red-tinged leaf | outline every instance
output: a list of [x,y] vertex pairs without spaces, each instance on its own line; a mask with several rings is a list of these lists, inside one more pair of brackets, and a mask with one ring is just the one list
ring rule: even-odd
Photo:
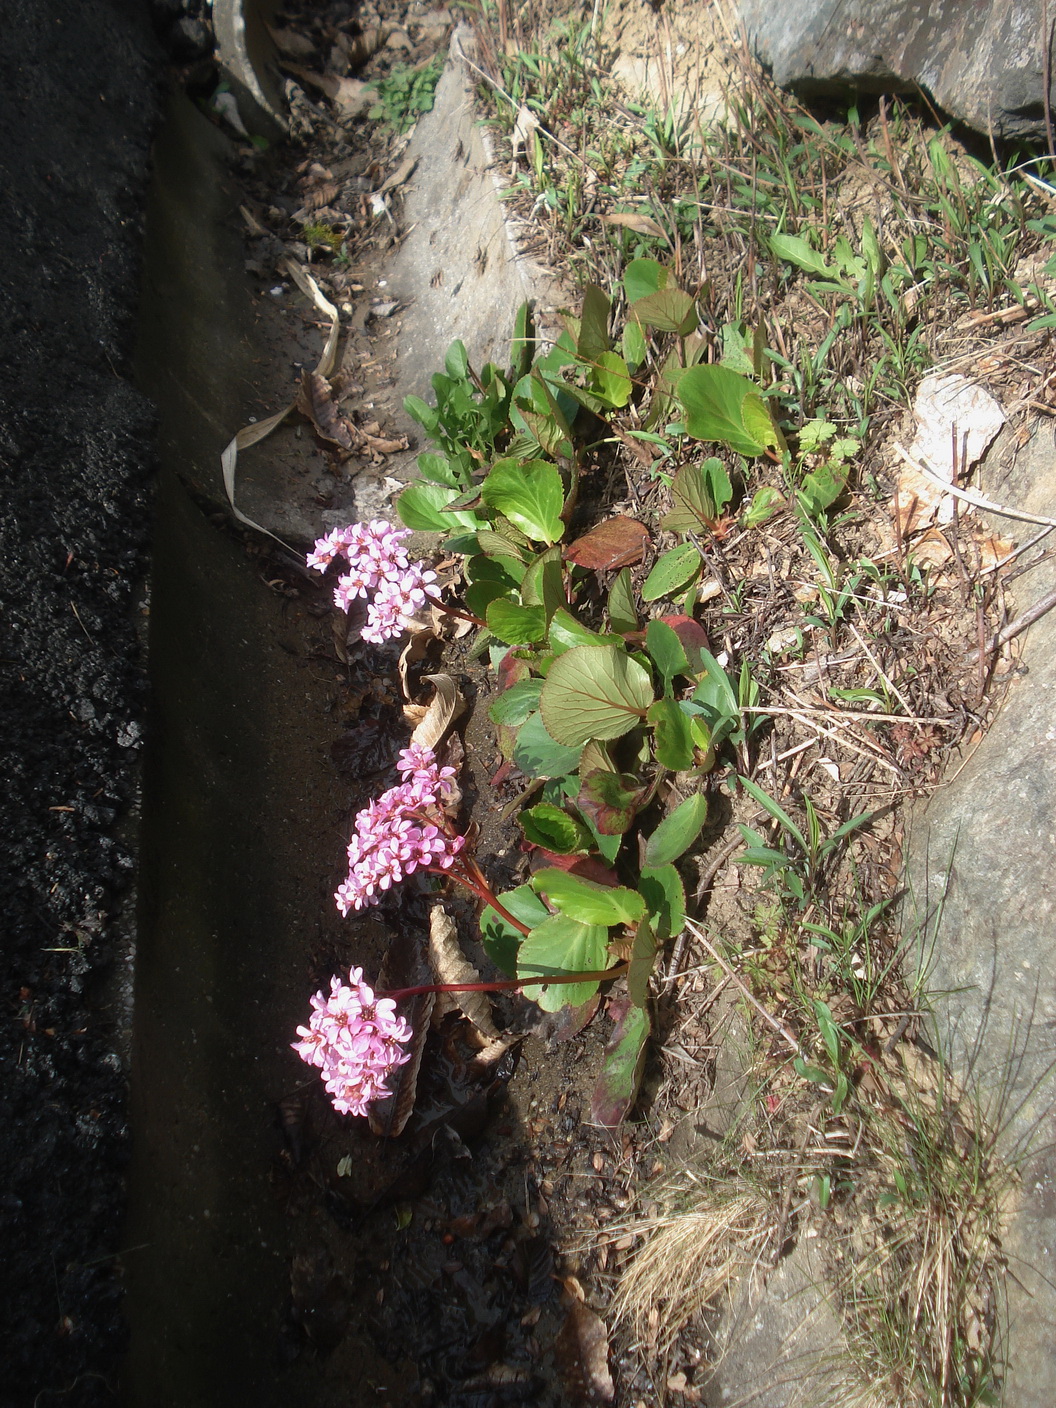
[[555,1357],[570,1400],[575,1406],[612,1403],[615,1397],[615,1388],[608,1362],[608,1337],[604,1321],[582,1301],[576,1299],[570,1307],[565,1322],[554,1341]]
[[531,671],[526,661],[518,657],[516,650],[511,648],[504,656],[498,666],[498,692],[502,692],[516,684],[529,678]]
[[709,649],[708,637],[703,627],[694,619],[684,614],[662,615],[661,620],[676,632],[691,664],[699,659],[699,651]]
[[564,1043],[579,1035],[589,1024],[597,1012],[601,1002],[600,994],[596,994],[580,1007],[566,1007],[561,1009],[557,1016],[556,1024],[550,1033],[550,1040],[555,1043]]
[[604,886],[615,887],[620,885],[620,880],[614,871],[595,858],[572,854],[560,855],[545,850],[539,847],[531,847],[532,872],[552,866]]
[[582,778],[580,791],[576,801],[577,807],[597,828],[602,835],[622,835],[628,831],[638,808],[649,790],[640,784],[635,776],[596,768]]
[[598,570],[614,570],[641,562],[649,537],[648,529],[641,523],[625,516],[616,516],[600,524],[568,546],[563,554],[566,560],[586,568]]
[[593,1124],[612,1129],[618,1126],[629,1113],[638,1094],[644,1062],[646,1043],[650,1033],[649,1015],[644,1007],[635,1005],[627,998],[617,998],[608,1006],[615,1025],[605,1049],[604,1063],[592,1096],[590,1119]]

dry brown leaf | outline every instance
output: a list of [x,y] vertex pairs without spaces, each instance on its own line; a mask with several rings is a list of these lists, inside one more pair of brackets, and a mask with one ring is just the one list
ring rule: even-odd
[[296,30],[266,25],[268,32],[280,53],[290,57],[300,59],[309,57],[315,53],[315,44],[310,38]]
[[400,186],[406,181],[416,168],[418,161],[417,156],[409,156],[404,159],[396,169],[384,182],[380,188],[380,193],[384,194]]
[[[426,657],[433,642],[439,638],[434,628],[424,627],[411,633],[407,643],[400,655],[398,665],[402,691],[405,699],[410,699],[409,668]],[[428,711],[422,706],[414,705],[415,709],[421,707],[421,715],[413,723],[420,723]]]
[[[368,1109],[369,1126],[375,1135],[395,1138],[403,1131],[413,1111],[417,1088],[417,1082],[436,994],[423,993],[400,1003],[398,1010],[410,1023],[412,1030],[410,1049],[411,1059],[388,1075],[388,1084],[392,1094],[387,1098],[373,1102]],[[434,977],[420,939],[416,934],[403,930],[395,935],[385,956],[379,977],[378,992],[384,992],[433,983]]]
[[649,537],[648,529],[639,521],[623,515],[617,515],[601,523],[577,539],[564,550],[565,559],[587,568],[599,570],[614,570],[641,562]]
[[308,191],[305,197],[305,207],[311,212],[317,212],[330,205],[331,201],[337,196],[340,186],[336,181],[329,181],[314,187]]
[[[449,984],[481,983],[482,979],[478,971],[465,957],[459,945],[455,921],[439,905],[430,912],[430,960],[438,982]],[[441,995],[452,1000],[485,1039],[491,1042],[501,1039],[493,1020],[490,1002],[484,992],[461,992]]]
[[391,26],[381,25],[366,30],[349,41],[347,45],[342,45],[346,52],[349,67],[358,67],[364,63],[385,44],[391,32]]
[[329,382],[319,373],[304,368],[296,404],[298,410],[311,421],[320,438],[345,450],[351,450],[355,443],[349,424],[340,413],[332,398]]
[[637,233],[658,238],[664,238],[665,232],[657,222],[648,216],[636,213],[627,213],[621,212],[607,215],[599,215],[598,219],[602,223],[629,229]]
[[608,1338],[604,1321],[582,1301],[576,1300],[569,1309],[565,1322],[555,1341],[555,1356],[571,1400],[577,1404],[611,1403],[615,1397],[615,1388],[608,1364]]
[[985,571],[991,571],[1014,550],[1015,544],[1011,542],[992,535],[986,535],[976,538],[976,545],[979,555],[979,567]]
[[453,678],[445,673],[423,676],[426,681],[433,684],[435,692],[425,717],[413,732],[411,742],[434,750],[444,737],[453,722],[465,710],[465,702]]
[[942,566],[952,558],[953,554],[951,546],[943,533],[936,528],[930,528],[914,541],[910,550],[913,561],[922,565],[937,567]]

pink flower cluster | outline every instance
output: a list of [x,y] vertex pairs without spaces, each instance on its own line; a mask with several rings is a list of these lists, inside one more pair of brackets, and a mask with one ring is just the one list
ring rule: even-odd
[[453,792],[454,768],[439,767],[433,751],[415,743],[400,753],[396,766],[405,780],[376,799],[356,815],[355,830],[348,847],[349,874],[334,896],[339,909],[346,917],[350,909],[361,910],[378,902],[382,893],[417,869],[448,870],[465,844],[464,837],[448,833],[442,808]]
[[364,982],[362,969],[352,967],[347,985],[333,976],[329,998],[319,991],[311,999],[313,1010],[308,1027],[296,1028],[302,1040],[291,1045],[307,1064],[320,1068],[334,1107],[341,1114],[364,1115],[368,1103],[391,1094],[385,1082],[390,1072],[410,1059],[411,1052],[403,1048],[413,1033],[406,1019],[397,1016],[393,999],[377,999],[372,989]]
[[349,571],[339,577],[334,593],[335,605],[347,612],[354,599],[370,597],[366,623],[361,634],[365,640],[378,644],[399,635],[411,625],[413,616],[426,604],[426,590],[437,578],[422,562],[410,563],[402,546],[411,530],[396,528],[387,521],[379,519],[333,530],[315,543],[314,549],[307,557],[308,568],[323,572],[340,556],[347,560]]

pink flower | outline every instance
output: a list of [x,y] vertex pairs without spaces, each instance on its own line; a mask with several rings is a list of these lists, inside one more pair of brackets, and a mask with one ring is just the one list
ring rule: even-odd
[[302,1040],[291,1045],[305,1062],[321,1070],[326,1088],[338,1113],[364,1115],[370,1102],[390,1094],[385,1080],[394,1069],[410,1060],[410,1052],[404,1049],[413,1032],[405,1019],[396,1015],[395,1001],[386,998],[378,999],[363,979],[362,969],[352,967],[347,985],[333,976],[329,998],[319,991],[311,1000],[313,1010],[308,1027],[296,1028]]
[[335,606],[347,612],[355,599],[373,594],[362,635],[365,640],[380,644],[401,634],[412,625],[414,615],[426,604],[426,590],[436,579],[435,573],[427,569],[424,562],[410,563],[402,545],[411,534],[409,529],[398,529],[384,519],[333,530],[318,541],[306,560],[309,568],[323,572],[341,555],[348,561],[349,571],[340,577],[334,593]]
[[432,750],[414,744],[401,752],[397,767],[407,780],[385,792],[356,815],[354,832],[348,846],[349,873],[334,895],[337,906],[343,915],[377,904],[381,894],[420,868],[437,871],[449,869],[465,845],[465,839],[447,831],[443,808],[452,793],[455,770],[450,767],[439,768]]

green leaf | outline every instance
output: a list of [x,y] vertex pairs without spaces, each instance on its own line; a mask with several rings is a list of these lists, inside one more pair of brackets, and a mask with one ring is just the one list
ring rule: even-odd
[[688,798],[663,820],[646,842],[645,861],[649,867],[658,867],[672,862],[684,853],[697,839],[707,817],[707,800],[704,795],[698,794]]
[[675,288],[667,288],[638,299],[631,305],[630,314],[642,325],[660,331],[677,333],[684,337],[693,332],[697,325],[697,312],[695,300],[682,290]]
[[638,620],[631,577],[629,568],[623,568],[617,575],[609,592],[607,607],[611,629],[618,634],[632,632],[638,630]]
[[422,479],[447,486],[461,492],[464,487],[461,476],[446,456],[429,452],[418,455],[417,466]]
[[514,684],[502,692],[487,710],[493,724],[518,726],[525,722],[531,713],[537,710],[542,681],[538,679],[529,679]]
[[777,258],[821,277],[838,281],[839,277],[837,270],[826,263],[822,255],[813,249],[809,243],[801,237],[784,234],[772,234],[769,239],[771,250]]
[[809,515],[814,518],[820,518],[840,497],[845,492],[848,476],[847,466],[826,464],[804,476],[796,495]]
[[583,625],[563,607],[554,612],[549,629],[548,642],[555,655],[559,655],[576,646],[599,646],[611,644],[613,638],[592,631]]
[[599,354],[594,365],[592,383],[598,395],[614,408],[621,409],[627,405],[631,397],[633,387],[627,363],[618,353],[606,351]]
[[712,527],[732,497],[732,487],[727,471],[719,459],[713,457],[701,464],[687,464],[676,473],[670,488],[675,507],[661,521],[662,528],[674,532],[699,532]]
[[439,426],[439,412],[417,396],[409,395],[404,398],[403,404],[404,409],[408,415],[425,429],[428,434],[433,434]]
[[648,672],[622,650],[611,646],[577,646],[554,660],[542,690],[541,701],[542,716],[552,737],[569,747],[581,745],[591,739],[610,739],[621,737],[642,721],[653,698],[653,687]]
[[679,675],[691,676],[692,672],[682,641],[674,629],[664,621],[652,620],[646,628],[646,649],[664,680],[665,689],[669,690],[673,679]]
[[640,324],[629,318],[624,327],[622,337],[622,345],[624,357],[629,368],[637,369],[645,359],[647,351],[647,342]]
[[512,761],[528,778],[562,777],[574,771],[578,765],[581,749],[562,745],[556,742],[547,731],[540,714],[534,712],[519,728],[513,751]]
[[828,1053],[834,1063],[838,1063],[840,1058],[841,1043],[839,1031],[834,1020],[831,1010],[825,1002],[818,1000],[814,1000],[813,1004],[816,1020]]
[[465,346],[460,340],[455,340],[448,348],[445,359],[445,369],[450,379],[463,381],[468,378],[469,366],[467,352]]
[[580,810],[602,836],[621,835],[628,831],[638,808],[642,805],[648,790],[634,775],[618,773],[602,769],[585,770],[581,768],[581,786],[576,802]]
[[[488,955],[499,968],[510,976],[516,976],[516,959],[524,935],[489,905],[484,908],[480,918],[481,941]],[[545,905],[528,885],[522,885],[497,897],[510,914],[529,927],[536,926],[550,917]]]
[[638,300],[667,287],[670,279],[670,271],[653,259],[640,258],[631,261],[627,266],[622,279],[628,303],[632,304]]
[[611,304],[608,295],[597,284],[590,284],[585,288],[577,347],[578,358],[589,365],[595,364],[610,345],[608,328]]
[[738,779],[742,787],[796,842],[804,854],[808,854],[808,846],[804,834],[784,809],[753,780],[743,776]]
[[516,526],[536,540],[552,544],[558,541],[564,531],[560,516],[564,501],[564,492],[559,471],[554,464],[539,460],[504,459],[495,464],[481,486],[481,494],[485,503],[502,513]]
[[492,579],[487,579],[469,585],[464,592],[464,603],[467,610],[477,616],[485,616],[488,608],[493,601],[509,596],[510,587]]
[[691,767],[694,760],[694,748],[689,718],[673,698],[664,698],[653,704],[647,713],[647,722],[653,727],[656,758],[661,765],[673,771],[682,771]]
[[555,867],[538,870],[531,878],[530,883],[537,893],[544,893],[560,912],[583,923],[609,926],[636,923],[645,916],[645,902],[640,894],[625,887],[608,887]]
[[786,501],[780,492],[772,486],[764,486],[756,492],[742,520],[744,528],[749,529],[759,526],[785,507]]
[[645,918],[638,926],[634,938],[627,977],[629,998],[637,1008],[644,1008],[648,998],[648,984],[660,947],[657,937],[649,920]]
[[589,850],[591,839],[588,829],[561,808],[549,803],[541,803],[520,813],[518,820],[527,841],[556,854],[564,855],[576,853],[584,853]]
[[672,597],[689,585],[700,572],[702,562],[700,553],[693,543],[684,543],[663,553],[656,561],[641,589],[642,600],[649,601]]
[[458,496],[450,489],[443,485],[421,481],[412,484],[399,495],[396,505],[400,518],[407,527],[417,531],[440,531],[448,533],[456,523],[472,529],[481,527],[481,521],[474,513],[466,511],[443,513],[442,509]]
[[525,605],[542,608],[547,625],[558,608],[566,603],[567,599],[564,583],[564,571],[560,548],[554,547],[541,554],[529,565],[521,585],[521,598]]
[[762,455],[768,446],[776,444],[778,438],[755,383],[721,365],[692,366],[680,375],[675,389],[684,409],[688,434],[699,440],[724,442],[739,453],[753,458]]
[[[650,1017],[644,1007],[631,1004],[620,1013],[605,1049],[602,1068],[592,1095],[590,1110],[590,1124],[607,1129],[615,1129],[631,1112],[640,1087],[650,1029]],[[614,1003],[609,1012],[615,1016]]]
[[[517,957],[517,977],[526,979],[603,970],[607,962],[608,929],[604,926],[581,923],[564,914],[549,917],[536,925],[522,942]],[[556,1011],[565,1006],[580,1007],[598,991],[597,980],[584,983],[559,984],[548,987],[533,984],[524,986],[524,995],[537,1002],[544,1011]]]
[[[505,534],[486,528],[481,528],[476,535],[479,548],[482,553],[490,557],[515,560],[524,567],[525,554],[520,546],[508,538]],[[517,580],[523,580],[523,572]]]
[[656,867],[643,866],[640,873],[639,887],[658,941],[663,943],[677,936],[683,929],[685,922],[685,889],[678,871],[672,863]]
[[486,618],[488,627],[496,638],[509,644],[530,644],[544,639],[546,632],[545,614],[542,607],[520,605],[503,596],[493,600],[487,605]]

